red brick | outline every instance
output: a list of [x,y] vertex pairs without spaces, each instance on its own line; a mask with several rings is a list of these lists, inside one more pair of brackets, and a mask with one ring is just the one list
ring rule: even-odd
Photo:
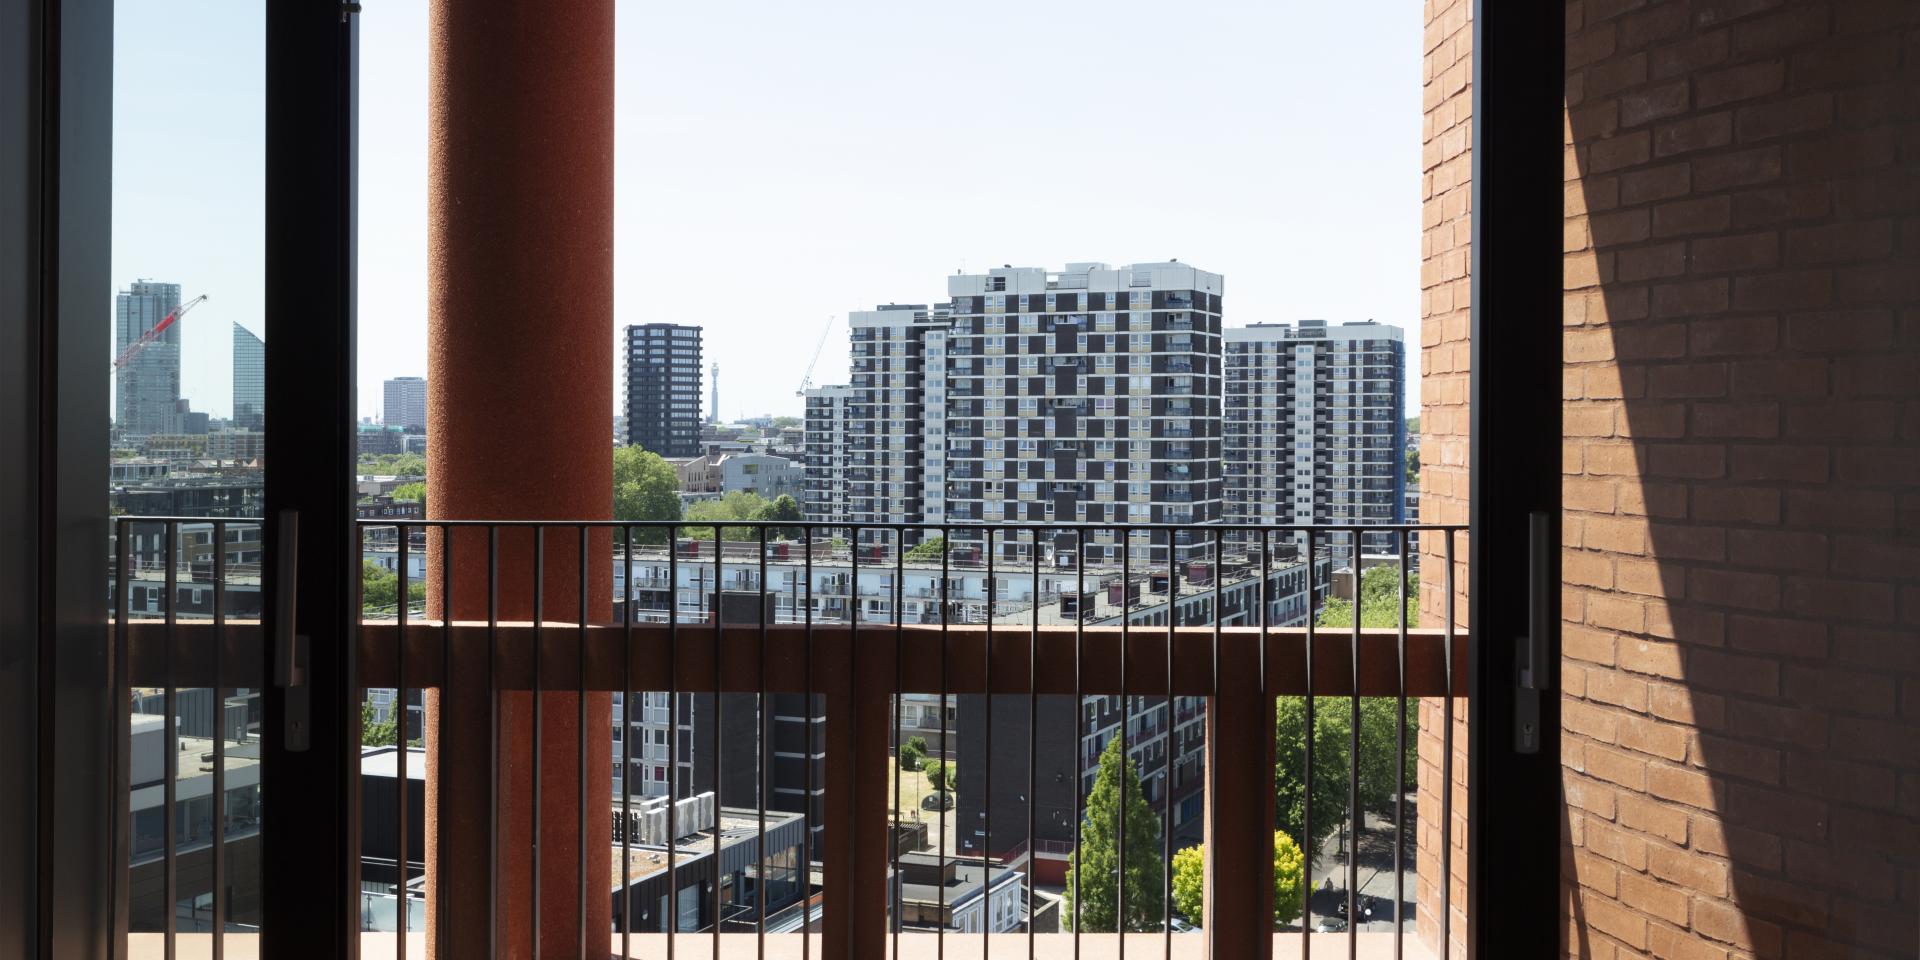
[[1574,363],[1611,360],[1614,354],[1613,330],[1603,328],[1590,330],[1570,330],[1563,337],[1563,357],[1566,362]]
[[1724,448],[1716,445],[1686,444],[1657,444],[1650,449],[1649,472],[1652,476],[1688,479],[1716,479],[1726,475],[1726,457]]
[[1780,608],[1780,578],[1770,575],[1704,568],[1695,568],[1689,572],[1688,591],[1692,599],[1706,604],[1740,607],[1753,611],[1771,611]]
[[1920,449],[1901,447],[1869,447],[1847,446],[1835,450],[1835,477],[1845,483],[1878,484],[1905,483],[1920,475]]
[[1686,893],[1679,889],[1661,884],[1636,874],[1623,874],[1620,879],[1621,898],[1624,903],[1648,915],[1679,925],[1685,925],[1689,911],[1689,899]]
[[1642,130],[1598,139],[1587,148],[1587,169],[1594,173],[1602,173],[1646,163],[1651,156],[1649,131]]
[[[1614,743],[1617,738],[1618,723],[1621,715],[1615,711],[1604,709],[1579,701],[1565,701],[1562,710],[1563,729],[1605,743]],[[1611,818],[1610,809],[1605,815]]]
[[1915,383],[1920,383],[1920,353],[1854,356],[1839,358],[1834,361],[1834,381],[1841,395],[1855,396],[1907,397]]
[[1687,759],[1687,737],[1684,728],[1640,717],[1628,716],[1622,718],[1618,730],[1618,745],[1626,749],[1651,756],[1677,762]]
[[1725,798],[1723,810],[1728,821],[1774,832],[1785,838],[1797,837],[1812,840],[1825,838],[1831,811],[1827,802],[1806,798],[1775,787],[1760,787],[1737,782],[1723,783]]
[[1761,956],[1779,956],[1782,940],[1780,928],[1769,922],[1749,917],[1737,907],[1718,900],[1695,899],[1693,907],[1693,930],[1712,938],[1752,952]]
[[1781,775],[1781,752],[1774,748],[1710,734],[1701,734],[1693,766],[1705,769],[1717,780],[1740,778],[1768,785],[1778,785]]
[[1892,221],[1884,220],[1839,223],[1793,229],[1786,237],[1789,261],[1796,264],[1834,263],[1884,258],[1891,252],[1893,243]]
[[1895,776],[1892,767],[1865,764],[1823,756],[1807,751],[1794,751],[1786,755],[1786,785],[1802,793],[1844,803],[1888,810],[1895,809]]
[[1637,673],[1680,680],[1685,674],[1682,665],[1680,651],[1677,644],[1623,636],[1618,643],[1618,664],[1620,668]]
[[1785,591],[1785,607],[1792,612],[1808,616],[1872,622],[1892,622],[1895,614],[1895,593],[1892,584],[1863,582],[1848,578],[1795,577],[1788,578]]
[[1649,527],[1649,542],[1652,555],[1663,562],[1683,560],[1717,562],[1727,559],[1726,531],[1718,527],[1693,524],[1659,523]]
[[1878,897],[1895,888],[1898,882],[1897,875],[1885,858],[1875,853],[1834,849],[1826,844],[1795,840],[1786,845],[1786,874],[1793,879],[1811,886],[1821,887],[1856,896]]
[[1735,362],[1732,368],[1732,395],[1738,397],[1823,397],[1829,393],[1829,360],[1815,359],[1769,359]]
[[1617,275],[1620,282],[1629,283],[1665,277],[1679,276],[1687,271],[1687,246],[1682,241],[1621,250],[1618,256]]
[[1748,229],[1761,226],[1773,226],[1783,223],[1814,220],[1828,216],[1832,208],[1832,187],[1824,181],[1789,184],[1769,189],[1743,191],[1731,196],[1731,226],[1736,229]]
[[[1601,513],[1612,513],[1615,508],[1615,481],[1591,479],[1576,477],[1565,477],[1563,481],[1563,506],[1568,510]],[[1574,408],[1569,408],[1567,412],[1570,417]],[[1609,414],[1610,421],[1611,408],[1605,408]]]
[[1784,879],[1744,870],[1735,870],[1732,878],[1742,910],[1751,917],[1814,928],[1825,927],[1828,916],[1828,901],[1826,897],[1801,885]]
[[1738,445],[1732,451],[1730,478],[1736,481],[1779,481],[1824,483],[1828,475],[1828,449],[1820,446]]
[[1580,886],[1608,897],[1616,896],[1619,869],[1616,864],[1581,849],[1573,849],[1574,874]]
[[1773,266],[1779,262],[1779,236],[1771,231],[1730,236],[1697,239],[1692,242],[1690,271],[1696,273],[1714,273],[1755,270]]
[[1798,140],[1789,145],[1788,162],[1798,178],[1825,178],[1861,172],[1887,166],[1895,161],[1898,150],[1897,141],[1890,130],[1883,128],[1872,128],[1861,131],[1837,130],[1824,137]]
[[1908,769],[1920,768],[1920,739],[1913,736],[1911,727],[1894,722],[1859,717],[1831,716],[1832,743],[1829,750],[1836,755]]
[[1724,62],[1728,54],[1728,34],[1724,29],[1698,33],[1670,44],[1654,48],[1649,55],[1649,78],[1657,80],[1685,74],[1698,74],[1706,68]]
[[1825,657],[1829,649],[1827,625],[1820,622],[1777,617],[1761,617],[1733,615],[1728,620],[1728,637],[1732,648],[1759,653],[1790,657],[1809,658]]
[[1585,847],[1595,854],[1636,871],[1645,869],[1648,843],[1641,837],[1614,828],[1608,825],[1588,820],[1585,826]]
[[1693,435],[1698,438],[1739,438],[1760,439],[1776,437],[1780,431],[1780,414],[1777,404],[1765,402],[1739,402],[1735,403],[1698,403],[1693,406],[1692,429]]
[[1727,858],[1734,862],[1750,865],[1762,869],[1778,870],[1782,860],[1782,841],[1779,837],[1757,830],[1725,822],[1717,815],[1695,815],[1690,822],[1690,838],[1693,848],[1704,853]]
[[1604,247],[1616,246],[1646,240],[1650,235],[1651,214],[1645,207],[1628,210],[1592,215],[1590,228],[1594,244]]
[[1729,701],[1729,729],[1737,731],[1744,737],[1815,749],[1827,747],[1828,720],[1825,714],[1811,710],[1735,699]]
[[1791,55],[1790,70],[1793,90],[1803,90],[1866,86],[1890,76],[1899,59],[1899,36],[1890,32],[1874,32],[1801,47]]
[[1648,696],[1648,682],[1618,672],[1605,670],[1589,671],[1586,680],[1586,695],[1589,700],[1618,706],[1641,713],[1647,712]]
[[1672,722],[1690,725],[1704,729],[1719,729],[1724,727],[1725,719],[1724,697],[1676,685],[1658,684],[1650,688],[1650,711],[1653,715]]
[[1694,190],[1708,192],[1763,183],[1777,179],[1782,175],[1785,161],[1780,147],[1772,146],[1730,153],[1715,154],[1697,159],[1692,164]]
[[1611,937],[1636,950],[1645,950],[1647,934],[1647,922],[1642,916],[1606,899],[1583,896],[1581,904],[1577,908],[1587,924],[1597,931]]
[[1826,36],[1830,28],[1829,12],[1824,4],[1803,4],[1788,7],[1776,13],[1734,24],[1731,29],[1732,51],[1737,58],[1801,45]]
[[1670,577],[1664,572],[1662,564],[1652,561],[1635,561],[1622,559],[1613,564],[1614,588],[1623,592],[1652,597],[1675,599],[1684,597],[1684,575],[1676,571]]
[[1740,108],[1735,123],[1738,136],[1743,143],[1808,132],[1831,125],[1833,118],[1833,100],[1831,94],[1822,93]]
[[1619,513],[1628,515],[1667,518],[1684,517],[1686,489],[1684,485],[1644,481],[1637,485],[1627,485],[1622,487],[1619,494]]
[[1599,628],[1631,633],[1643,632],[1646,622],[1644,601],[1598,593],[1589,595],[1586,602],[1587,622]]
[[[1685,809],[1670,806],[1635,793],[1621,792],[1616,799],[1617,821],[1620,826],[1680,844],[1686,843],[1689,815]],[[1650,843],[1648,850],[1650,858],[1665,847]]]
[[1728,305],[1730,281],[1723,279],[1706,280],[1658,284],[1652,288],[1651,312],[1653,316],[1663,318],[1711,314],[1724,311]]
[[[1906,540],[1890,540],[1880,537],[1842,536],[1836,539],[1832,571],[1837,574],[1869,579],[1889,579],[1911,583],[1920,582],[1920,543]],[[1909,477],[1920,477],[1920,473],[1913,473]]]
[[1724,861],[1708,857],[1694,852],[1655,845],[1649,847],[1648,870],[1651,875],[1710,897],[1723,897],[1728,894],[1730,869]]
[[1628,171],[1619,177],[1619,202],[1630,205],[1678,197],[1690,192],[1691,177],[1688,164],[1683,162],[1657,167]]
[[1660,960],[1727,960],[1728,954],[1726,949],[1688,933],[1662,925],[1656,925],[1649,928],[1649,942],[1652,956]]
[[1697,357],[1768,354],[1777,346],[1777,321],[1771,317],[1743,317],[1730,319],[1699,319],[1687,324],[1690,353]]
[[[1686,112],[1689,104],[1689,85],[1685,78],[1674,82],[1645,88],[1623,95],[1620,99],[1620,121],[1623,126],[1632,127],[1667,117],[1675,116]],[[1644,61],[1641,68],[1644,74],[1645,66]]]
[[1764,487],[1725,487],[1704,486],[1693,489],[1691,517],[1699,521],[1762,524],[1776,524],[1780,521],[1781,496],[1778,490]]
[[1862,441],[1888,441],[1897,438],[1900,419],[1900,406],[1889,400],[1853,400],[1795,405],[1789,409],[1787,419],[1787,435],[1795,439],[1817,441],[1851,440]]
[[1586,73],[1585,92],[1589,98],[1600,98],[1646,81],[1647,71],[1647,58],[1642,52],[1628,55],[1609,58],[1593,64]]
[[1889,494],[1857,489],[1845,492],[1829,490],[1788,490],[1787,495],[1787,523],[1797,526],[1884,530],[1894,524],[1894,500]]
[[1688,679],[1691,684],[1702,689],[1723,691],[1758,696],[1771,697],[1777,695],[1780,687],[1779,666],[1772,660],[1755,656],[1709,650],[1695,650],[1690,653]]
[[[1660,237],[1721,231],[1727,229],[1731,222],[1732,199],[1723,195],[1668,202],[1654,207],[1652,211],[1652,235]],[[1663,136],[1656,131],[1656,147]]]
[[1705,775],[1679,767],[1660,764],[1650,764],[1645,772],[1648,792],[1661,799],[1706,809],[1717,809],[1716,790],[1710,778]]
[[1760,97],[1780,91],[1784,85],[1785,62],[1779,59],[1742,65],[1718,71],[1696,75],[1696,108],[1705,109],[1727,103]]
[[1789,700],[1803,705],[1821,707],[1835,713],[1875,716],[1891,718],[1894,714],[1896,703],[1896,677],[1883,672],[1860,672],[1837,669],[1830,665],[1813,668],[1788,665],[1784,676],[1786,696]]
[[1562,626],[1562,654],[1567,657],[1608,666],[1615,664],[1614,639],[1611,634],[1574,625],[1568,624]]
[[1648,370],[1648,388],[1650,396],[1664,398],[1701,398],[1726,396],[1727,388],[1727,366],[1721,363],[1664,364]]
[[1828,540],[1824,534],[1805,531],[1734,529],[1727,533],[1728,550],[1735,563],[1742,566],[1779,570],[1818,572],[1827,568]]

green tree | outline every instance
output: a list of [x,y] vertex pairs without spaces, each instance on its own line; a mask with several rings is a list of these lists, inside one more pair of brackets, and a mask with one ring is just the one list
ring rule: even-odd
[[383,721],[376,721],[372,703],[363,701],[361,717],[362,731],[362,742],[364,746],[386,746],[396,744],[398,737],[397,724],[391,719]]
[[[673,467],[658,455],[636,445],[615,449],[613,475],[614,519],[625,521],[653,521],[678,520],[682,517],[678,486],[678,477]],[[665,529],[635,529],[634,540],[643,543],[665,543]]]
[[943,537],[932,537],[907,550],[905,556],[906,560],[925,561],[931,561],[938,560],[947,547]]
[[1421,462],[1420,453],[1417,446],[1408,450],[1406,456],[1406,478],[1409,484],[1417,484],[1420,476]]
[[[1301,915],[1304,878],[1304,859],[1294,839],[1283,832],[1273,834],[1274,920],[1277,925],[1289,924]],[[1175,911],[1198,926],[1203,920],[1205,859],[1203,846],[1195,845],[1176,852],[1173,861],[1172,893]]]
[[416,501],[424,503],[426,499],[426,484],[423,480],[396,486],[391,493],[392,499],[396,501]]
[[[750,491],[737,490],[725,494],[719,499],[693,502],[687,506],[685,519],[691,522],[724,523],[728,521],[759,521],[769,505],[765,499]],[[722,526],[722,535],[725,540],[742,541],[758,539],[754,528]],[[684,534],[697,539],[713,539],[714,534],[712,525],[688,526]]]
[[920,770],[927,756],[927,744],[924,737],[915,736],[907,739],[898,750],[898,762],[902,769],[913,771]]
[[802,421],[799,417],[783,415],[772,418],[770,425],[770,429],[778,430],[801,425]]
[[424,476],[426,472],[426,465],[423,457],[418,454],[397,454],[375,455],[361,455],[357,465],[358,472],[365,474],[403,476]]
[[[398,575],[369,560],[363,560],[363,574],[362,589],[363,613],[369,615],[397,615],[396,600],[398,588]],[[423,582],[413,581],[408,584],[408,602],[421,602],[425,600],[426,586]]]
[[[762,508],[756,519],[767,522],[798,522],[803,518],[799,505],[791,495],[781,494]],[[769,531],[771,536],[775,531]]]
[[944,794],[951,788],[954,775],[954,766],[943,762],[934,757],[927,757],[923,760],[922,771],[927,777],[930,786],[938,792]]
[[[1134,763],[1122,752],[1121,737],[1113,737],[1103,751],[1092,790],[1088,795],[1078,846],[1073,855],[1067,877],[1067,915],[1087,932],[1114,932],[1124,924],[1125,931],[1157,930],[1161,922],[1166,871],[1160,853],[1161,819],[1144,797]],[[1116,909],[1120,866],[1118,840],[1122,829],[1126,838],[1125,882],[1127,897],[1123,917]],[[1076,876],[1083,904],[1075,904],[1073,891]],[[1124,781],[1126,798],[1123,827],[1121,821],[1121,794]]]
[[[1382,564],[1365,570],[1361,578],[1361,627],[1366,628],[1395,628],[1400,624],[1398,566],[1391,564]],[[1316,623],[1321,627],[1351,627],[1353,623],[1353,604],[1345,599],[1329,597]],[[1411,626],[1418,624],[1418,576],[1409,572],[1404,604],[1407,623]],[[1343,576],[1341,586],[1347,586]]]

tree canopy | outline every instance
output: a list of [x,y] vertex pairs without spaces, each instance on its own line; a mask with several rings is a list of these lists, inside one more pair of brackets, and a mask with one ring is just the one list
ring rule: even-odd
[[[363,574],[362,591],[363,613],[370,615],[397,615],[396,599],[398,587],[398,575],[373,561],[363,559]],[[409,602],[424,602],[426,595],[426,583],[419,581],[410,581],[407,592]]]
[[[678,490],[678,476],[673,467],[658,455],[638,446],[626,446],[614,450],[613,472],[614,519],[624,521],[681,520],[681,505]],[[663,543],[667,539],[665,530],[637,529],[634,538],[641,543]]]
[[946,546],[944,538],[936,536],[923,541],[915,546],[908,549],[904,559],[922,561],[938,560],[944,551]]
[[425,476],[426,466],[424,458],[420,454],[404,453],[406,454],[362,455],[358,458],[357,469],[359,473],[379,475],[406,476]]
[[424,503],[426,498],[426,484],[423,480],[396,486],[391,492],[390,497],[396,501],[415,501]]
[[[1361,579],[1361,626],[1365,628],[1393,628],[1399,626],[1399,576],[1397,564],[1382,564],[1364,570]],[[1344,598],[1328,597],[1316,625],[1323,627],[1352,627],[1353,604]],[[1409,572],[1405,603],[1407,622],[1411,627],[1418,624],[1418,575]]]
[[[1089,932],[1115,932],[1123,919],[1126,931],[1148,931],[1160,928],[1166,872],[1160,853],[1161,817],[1145,799],[1134,763],[1124,755],[1120,736],[1110,739],[1100,758],[1094,786],[1087,797],[1078,848],[1074,852],[1067,876],[1067,917],[1077,919],[1078,929]],[[1122,828],[1120,795],[1123,778],[1126,785],[1124,828],[1126,843],[1124,918],[1119,916],[1117,882],[1120,871],[1118,840]],[[1073,891],[1076,875],[1083,904],[1075,904]]]
[[[1276,924],[1289,924],[1302,914],[1302,889],[1304,882],[1304,859],[1295,840],[1284,832],[1276,832],[1273,836],[1274,901],[1274,919]],[[1203,921],[1205,859],[1203,846],[1195,845],[1176,852],[1173,861],[1172,893],[1175,912],[1197,926]]]

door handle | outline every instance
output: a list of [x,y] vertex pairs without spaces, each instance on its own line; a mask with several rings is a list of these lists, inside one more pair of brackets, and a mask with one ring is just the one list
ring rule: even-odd
[[308,639],[297,632],[299,518],[296,510],[281,510],[277,517],[276,555],[275,612],[272,634],[275,685],[285,691],[284,747],[290,752],[305,752],[310,746],[311,695],[307,683],[307,665]]
[[1551,592],[1554,587],[1551,576],[1553,515],[1545,511],[1534,511],[1529,514],[1528,545],[1528,604],[1527,635],[1518,638],[1516,653],[1515,748],[1518,753],[1538,753],[1542,736],[1540,710],[1542,695],[1548,691],[1552,674],[1549,645],[1553,630]]

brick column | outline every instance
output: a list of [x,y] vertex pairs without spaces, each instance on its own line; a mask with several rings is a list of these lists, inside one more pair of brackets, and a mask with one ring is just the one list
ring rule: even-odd
[[[606,431],[612,405],[613,2],[607,0],[532,5],[506,0],[431,0],[428,510],[432,518],[581,520],[611,517],[611,450]],[[577,696],[559,691],[542,695],[541,777],[533,781],[532,695],[522,691],[500,695],[498,877],[490,874],[488,797],[493,786],[486,649],[455,650],[452,682],[427,700],[430,745],[427,796],[429,928],[445,927],[453,942],[433,944],[435,957],[485,956],[489,883],[497,883],[498,939],[504,956],[529,956],[537,932],[545,956],[604,955],[611,921],[610,696],[588,695],[583,736]],[[469,530],[445,545],[435,538],[429,559],[431,604],[437,616],[450,586],[457,619],[486,619],[487,549],[484,533]],[[543,619],[573,621],[579,608],[579,544],[572,530],[555,530],[546,537]],[[534,550],[528,531],[508,531],[500,536],[498,614],[509,621],[533,618]],[[611,618],[611,537],[590,537],[588,615]],[[544,663],[547,677],[571,677],[575,639],[566,631],[553,631]],[[585,857],[587,945],[578,941],[578,872]],[[532,930],[534,830],[540,854],[539,930]],[[584,738],[586,847],[579,845],[580,745]],[[438,580],[443,549],[453,550],[453,584]],[[537,785],[542,806],[537,827],[530,808]],[[438,915],[443,884],[452,916]],[[533,651],[523,648],[501,654],[526,660]]]
[[[1421,520],[1427,523],[1467,523],[1468,514],[1468,464],[1470,379],[1469,242],[1471,231],[1471,0],[1431,0],[1427,5],[1423,87],[1421,406]],[[1416,919],[1420,939],[1437,952],[1440,933],[1441,886],[1433,881],[1441,869],[1444,702],[1429,698],[1421,703],[1417,800],[1419,900]],[[1464,956],[1467,737],[1465,689],[1455,707],[1450,896],[1454,949]],[[1422,535],[1420,605],[1422,626],[1445,625],[1446,544],[1440,536]],[[1454,614],[1462,631],[1467,621],[1467,542],[1463,534],[1455,539]]]

